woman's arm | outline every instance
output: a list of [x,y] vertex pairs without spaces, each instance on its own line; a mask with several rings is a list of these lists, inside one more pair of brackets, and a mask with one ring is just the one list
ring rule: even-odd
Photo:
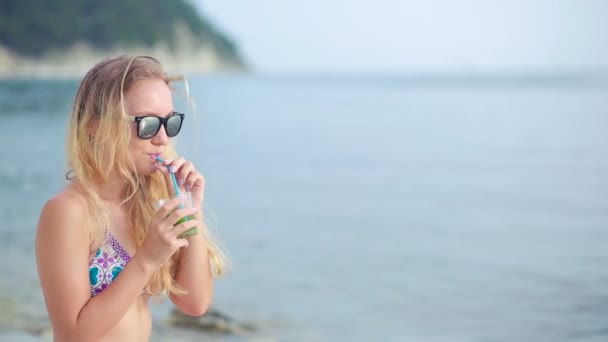
[[167,160],[157,164],[157,168],[164,175],[167,184],[172,184],[170,172],[174,172],[180,184],[180,191],[187,191],[191,192],[193,206],[199,209],[196,215],[196,221],[200,223],[197,234],[188,238],[189,246],[181,251],[177,266],[175,278],[178,285],[188,293],[181,295],[170,295],[170,298],[179,310],[188,315],[199,316],[204,314],[211,304],[213,295],[213,277],[211,269],[207,243],[205,239],[202,206],[204,199],[205,178],[195,168],[193,163],[179,157],[174,160]]
[[[204,235],[203,226],[197,226],[198,234],[192,236],[188,238],[189,246],[181,250],[180,256],[177,267],[176,277],[176,281],[180,287],[188,292],[184,295],[171,295],[170,298],[179,310],[186,314],[194,316],[200,316],[204,314],[211,304],[213,295],[213,280],[206,241]],[[198,222],[204,222],[201,209],[196,215]]]
[[36,239],[36,256],[39,276],[56,341],[91,341],[100,339],[118,323],[128,309],[134,302],[147,282],[153,270],[135,256],[111,285],[99,295],[91,297],[88,265],[89,257],[90,229],[86,226],[87,212],[84,203],[70,193],[63,193],[48,201],[43,208],[39,221]]

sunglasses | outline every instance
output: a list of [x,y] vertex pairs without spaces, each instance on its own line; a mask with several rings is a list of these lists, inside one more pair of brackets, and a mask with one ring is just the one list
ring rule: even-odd
[[185,115],[184,113],[172,112],[169,115],[163,118],[155,115],[129,116],[130,120],[137,122],[137,134],[140,139],[150,139],[157,135],[160,130],[161,126],[164,126],[168,137],[175,137],[180,132]]

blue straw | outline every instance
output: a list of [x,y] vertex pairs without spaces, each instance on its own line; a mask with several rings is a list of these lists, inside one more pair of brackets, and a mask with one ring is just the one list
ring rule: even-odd
[[[177,196],[181,195],[180,194],[179,188],[177,183],[176,178],[174,173],[170,171],[170,167],[171,166],[167,165],[167,169],[170,173],[170,174],[174,188],[176,195]],[[156,160],[159,162],[163,163],[164,161],[163,159],[158,156],[157,155]]]

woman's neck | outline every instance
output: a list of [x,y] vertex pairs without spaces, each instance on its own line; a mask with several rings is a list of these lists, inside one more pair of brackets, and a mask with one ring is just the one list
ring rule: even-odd
[[118,204],[122,202],[125,198],[127,191],[128,184],[125,182],[113,181],[108,183],[100,183],[96,185],[96,190],[101,200]]

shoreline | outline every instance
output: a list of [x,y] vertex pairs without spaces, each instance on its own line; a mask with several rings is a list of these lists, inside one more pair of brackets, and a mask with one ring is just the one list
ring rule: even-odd
[[147,48],[133,47],[116,47],[112,49],[102,50],[93,48],[85,44],[76,44],[70,48],[60,51],[51,51],[40,57],[32,57],[22,56],[0,45],[0,80],[65,80],[82,78],[91,67],[103,59],[124,54],[153,56],[161,62],[168,73],[184,75],[218,73],[223,72],[246,72],[248,68],[237,56],[224,56],[211,45],[194,45],[186,44],[187,48],[182,44],[181,48],[172,49],[167,46],[159,45]]

